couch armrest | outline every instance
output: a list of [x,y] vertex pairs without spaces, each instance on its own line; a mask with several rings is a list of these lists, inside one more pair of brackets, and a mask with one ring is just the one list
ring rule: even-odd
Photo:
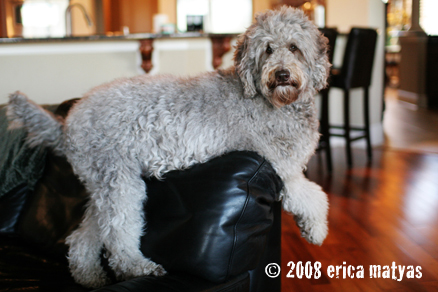
[[148,199],[144,209],[147,219],[147,232],[142,238],[141,249],[145,256],[162,265],[168,272],[172,271],[189,273],[213,282],[220,283],[257,267],[264,250],[274,218],[273,206],[282,187],[282,183],[271,166],[264,158],[253,152],[235,151],[182,171],[176,171],[165,174],[163,182],[153,179],[147,179]]

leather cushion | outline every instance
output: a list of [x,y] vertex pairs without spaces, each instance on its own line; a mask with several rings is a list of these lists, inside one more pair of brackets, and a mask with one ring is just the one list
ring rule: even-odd
[[185,171],[176,171],[166,174],[164,182],[153,179],[146,179],[149,196],[145,209],[148,229],[142,238],[141,249],[145,256],[163,265],[166,270],[186,272],[214,282],[222,282],[232,277],[255,268],[263,251],[273,219],[273,203],[277,198],[283,184],[269,163],[254,152],[233,152],[203,164],[197,165]]
[[17,191],[16,189],[27,185],[29,189],[32,189],[43,173],[46,151],[40,147],[29,148],[25,142],[25,137],[28,135],[24,129],[8,130],[9,123],[6,114],[6,107],[0,105],[0,191],[0,198],[9,193]]
[[[168,173],[163,181],[152,179],[146,179],[149,198],[145,206],[147,222],[147,232],[142,238],[141,249],[146,256],[163,265],[168,272],[181,271],[217,283],[228,280],[234,276],[255,268],[264,249],[268,231],[272,224],[273,217],[272,206],[282,186],[281,182],[269,163],[255,153],[247,152],[233,152],[203,164],[197,165],[184,171],[176,171]],[[86,200],[86,192],[72,172],[71,168],[64,158],[55,156],[49,151],[44,174],[31,195],[20,217],[17,232],[23,238],[59,255],[64,255],[66,251],[65,238],[80,222]]]
[[17,222],[24,207],[29,193],[30,191],[26,185],[22,185],[17,187],[11,191],[0,197],[0,234],[14,234],[16,231]]

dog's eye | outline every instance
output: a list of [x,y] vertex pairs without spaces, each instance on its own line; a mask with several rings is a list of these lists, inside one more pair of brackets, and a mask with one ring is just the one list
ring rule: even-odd
[[292,44],[289,49],[291,52],[294,52],[298,50],[298,47],[296,45]]
[[267,55],[268,54],[272,54],[273,52],[272,48],[268,45],[267,49],[266,50]]

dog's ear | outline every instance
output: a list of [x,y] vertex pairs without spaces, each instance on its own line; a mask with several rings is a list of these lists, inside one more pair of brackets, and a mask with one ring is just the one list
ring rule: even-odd
[[250,38],[249,36],[255,28],[252,24],[245,33],[239,36],[236,47],[234,55],[234,64],[236,71],[240,78],[243,84],[244,90],[244,98],[250,98],[254,97],[257,93],[252,71],[255,65],[254,57],[249,56],[251,55],[249,51],[250,45],[249,46]]
[[328,60],[327,49],[328,51],[328,39],[321,34],[319,34],[317,40],[317,56],[315,60],[313,72],[312,76],[313,86],[318,92],[327,86],[327,79],[329,75],[331,65]]

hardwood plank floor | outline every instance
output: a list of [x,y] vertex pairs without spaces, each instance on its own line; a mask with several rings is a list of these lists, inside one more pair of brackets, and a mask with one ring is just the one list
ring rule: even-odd
[[385,92],[386,100],[386,104],[385,117],[383,123],[383,127],[385,132],[386,146],[392,149],[399,149],[419,152],[438,153],[438,110],[431,110],[420,108],[416,105],[406,102],[400,100],[397,95],[397,90],[393,88],[387,88]]
[[[308,244],[300,235],[291,215],[282,214],[282,291],[438,291],[438,155],[386,149],[374,149],[372,163],[367,166],[365,150],[354,149],[354,168],[350,170],[346,169],[344,148],[333,148],[334,173],[330,176],[326,175],[323,154],[314,156],[309,163],[308,177],[322,186],[329,196],[330,203],[329,222],[329,235],[321,247]],[[296,268],[292,273],[296,278],[285,278],[289,270],[288,261],[305,263],[309,260],[313,266],[316,261],[320,262],[322,274],[319,279],[308,279],[304,276],[298,280]],[[364,278],[343,278],[341,269],[339,278],[328,276],[327,269],[330,265],[347,267],[351,264],[357,272],[362,264],[364,271]],[[390,278],[383,278],[383,273],[381,278],[370,278],[370,265],[381,265],[384,272],[389,265]],[[393,271],[390,267],[394,263],[405,267],[401,281],[391,279]],[[421,267],[421,278],[415,270],[413,279],[407,278],[408,266]],[[399,272],[394,269],[394,277],[400,278]]]

